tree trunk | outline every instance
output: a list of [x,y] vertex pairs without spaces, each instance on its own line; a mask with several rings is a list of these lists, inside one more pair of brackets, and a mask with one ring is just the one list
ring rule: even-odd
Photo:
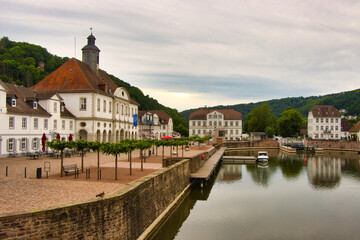
[[83,162],[84,154],[84,149],[82,149],[81,152],[81,171],[82,173],[84,169],[83,165],[84,166]]
[[115,180],[117,180],[117,153],[115,156]]
[[63,177],[63,150],[61,150],[61,177]]

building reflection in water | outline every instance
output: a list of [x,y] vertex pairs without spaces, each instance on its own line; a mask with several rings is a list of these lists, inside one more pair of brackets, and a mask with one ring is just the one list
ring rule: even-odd
[[308,159],[307,165],[308,179],[310,183],[314,188],[321,189],[328,189],[337,187],[340,183],[341,177],[341,160],[338,158],[333,158],[322,156],[316,156]]
[[238,164],[224,164],[220,170],[218,176],[217,181],[222,182],[230,183],[233,182],[240,180],[241,180],[242,176],[242,165]]

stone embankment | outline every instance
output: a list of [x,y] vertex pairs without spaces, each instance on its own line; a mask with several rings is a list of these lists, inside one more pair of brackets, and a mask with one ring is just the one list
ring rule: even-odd
[[168,167],[164,168],[127,185],[117,192],[97,198],[75,203],[17,214],[12,214],[0,215],[0,239],[42,239],[46,238],[57,239],[137,239],[164,211],[190,184],[190,174],[195,171],[201,166],[202,156],[204,154],[205,160],[216,150],[212,149],[208,151],[187,159],[181,159],[167,161]]

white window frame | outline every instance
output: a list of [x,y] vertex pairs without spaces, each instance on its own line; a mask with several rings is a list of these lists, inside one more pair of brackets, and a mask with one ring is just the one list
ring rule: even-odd
[[106,113],[106,100],[103,100],[103,112]]
[[20,149],[22,151],[26,151],[27,149],[27,139],[25,138],[21,138],[20,142],[21,140]]
[[15,117],[10,116],[9,119],[9,129],[14,129],[15,127]]
[[65,130],[65,126],[66,124],[65,120],[62,120],[62,130]]
[[15,139],[13,138],[12,138],[8,139],[8,141],[7,148],[8,152],[14,152],[15,144]]
[[53,122],[53,129],[56,130],[57,130],[57,122],[56,118]]
[[34,129],[38,129],[38,118],[34,118]]
[[69,126],[70,130],[73,130],[73,121],[71,119],[70,124],[70,128]]
[[27,129],[27,119],[28,118],[24,117],[22,119],[22,129],[25,129],[23,130]]
[[55,113],[57,113],[57,102],[54,102],[53,107],[54,114]]
[[47,130],[48,128],[48,119],[44,119],[44,130]]
[[82,111],[86,111],[87,109],[87,98],[85,97],[80,97],[79,102],[80,100],[79,110]]
[[37,150],[38,148],[38,138],[33,138],[32,141],[32,148],[33,150]]

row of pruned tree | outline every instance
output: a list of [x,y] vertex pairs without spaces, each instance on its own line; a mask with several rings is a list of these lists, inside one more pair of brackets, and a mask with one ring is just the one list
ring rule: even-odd
[[[164,159],[164,146],[169,146],[171,150],[175,146],[178,154],[178,146],[182,147],[182,158],[183,156],[184,146],[189,145],[191,141],[194,142],[198,142],[200,148],[200,144],[210,140],[213,137],[209,136],[201,137],[195,136],[182,138],[166,140],[123,140],[119,142],[115,143],[102,143],[97,141],[91,142],[86,141],[82,140],[70,141],[61,141],[57,139],[52,141],[49,141],[45,144],[50,148],[60,152],[61,160],[61,167],[60,172],[61,178],[63,175],[63,163],[64,151],[67,149],[75,149],[81,153],[81,172],[85,171],[84,170],[84,151],[91,150],[97,153],[97,168],[100,169],[100,152],[109,155],[113,155],[115,158],[115,180],[117,180],[117,162],[119,154],[127,154],[130,167],[130,176],[132,173],[132,152],[137,149],[140,149],[141,171],[143,171],[143,164],[145,160],[145,156],[144,151],[152,148],[156,147],[156,155],[158,152],[158,148],[162,146],[162,159]],[[170,151],[170,157],[172,157],[172,151]]]

